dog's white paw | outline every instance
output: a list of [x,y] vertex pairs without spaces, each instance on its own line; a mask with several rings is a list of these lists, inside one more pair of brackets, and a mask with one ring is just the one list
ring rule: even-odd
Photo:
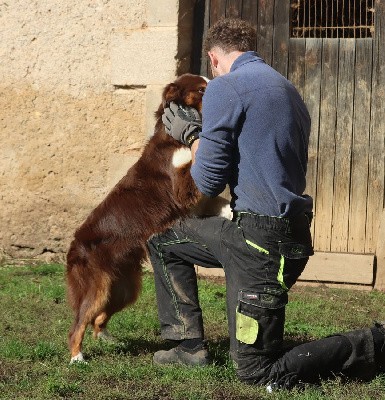
[[70,365],[76,363],[82,363],[87,364],[87,363],[84,359],[83,354],[81,352],[76,355],[77,356],[72,357],[70,361]]
[[226,204],[228,205],[223,206],[221,210],[220,211],[220,216],[226,218],[230,220],[232,220],[233,216],[233,214],[232,210],[230,206],[230,204]]

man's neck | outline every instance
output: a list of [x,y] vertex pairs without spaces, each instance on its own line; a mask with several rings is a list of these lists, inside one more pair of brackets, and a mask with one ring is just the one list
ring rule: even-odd
[[228,70],[230,72],[232,66],[236,59],[244,53],[245,52],[236,51],[234,51],[227,54]]
[[237,58],[243,54],[243,52],[237,51],[233,51],[228,53],[223,53],[222,64],[226,73],[229,73],[233,64]]
[[234,62],[238,57],[244,53],[240,51],[234,50],[236,51],[226,52],[217,46],[216,48],[212,49],[212,62],[214,66],[213,72],[215,76],[220,76],[229,73]]

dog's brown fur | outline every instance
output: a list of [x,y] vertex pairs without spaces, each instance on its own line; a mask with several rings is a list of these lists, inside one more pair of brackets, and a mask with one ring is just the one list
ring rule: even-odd
[[67,277],[68,298],[75,314],[75,319],[69,334],[69,345],[73,361],[83,361],[81,350],[84,334],[88,325],[92,324],[95,338],[103,333],[111,316],[136,300],[141,289],[141,263],[146,259],[146,242],[152,235],[163,231],[169,227],[178,219],[187,216],[192,206],[196,204],[200,196],[190,175],[190,162],[178,168],[173,166],[172,159],[174,152],[183,146],[166,133],[161,118],[165,104],[172,101],[195,107],[200,111],[206,81],[200,76],[185,74],[164,88],[162,103],[156,113],[155,133],[145,147],[141,157],[113,189],[102,203],[96,207],[76,232],[67,255]]

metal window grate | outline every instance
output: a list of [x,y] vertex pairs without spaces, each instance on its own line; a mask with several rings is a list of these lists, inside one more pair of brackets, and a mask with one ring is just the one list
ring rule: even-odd
[[291,0],[291,38],[369,38],[373,36],[374,30],[374,0]]

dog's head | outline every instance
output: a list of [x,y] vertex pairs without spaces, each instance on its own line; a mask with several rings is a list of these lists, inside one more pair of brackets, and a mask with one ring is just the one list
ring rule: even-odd
[[159,120],[164,112],[164,108],[168,106],[170,102],[174,102],[183,106],[188,106],[196,108],[200,113],[202,108],[202,100],[207,84],[208,80],[201,76],[189,74],[182,75],[173,82],[167,85],[164,90],[162,96],[162,103],[156,113],[157,120]]

